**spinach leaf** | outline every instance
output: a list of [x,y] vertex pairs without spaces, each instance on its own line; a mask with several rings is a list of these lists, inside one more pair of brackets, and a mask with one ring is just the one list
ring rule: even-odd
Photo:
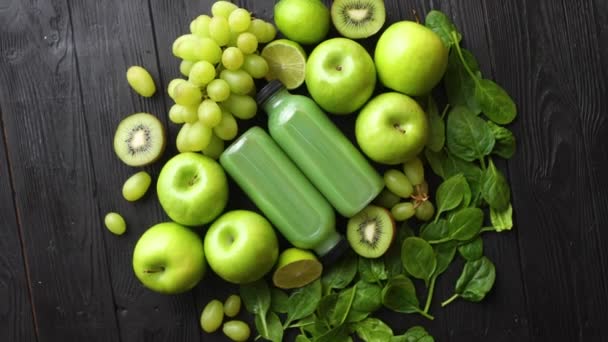
[[382,304],[381,296],[382,292],[382,288],[375,284],[371,284],[361,280],[354,285],[356,289],[351,309],[346,320],[348,322],[355,322],[364,319],[377,310],[381,308]]
[[466,241],[471,239],[478,235],[481,229],[483,222],[483,217],[484,215],[482,210],[478,208],[465,208],[455,212],[449,219],[448,223],[451,240]]
[[416,237],[410,237],[403,242],[402,249],[402,260],[405,270],[411,275],[416,278],[424,280],[427,285],[436,268],[437,262],[432,246],[426,240]]
[[463,174],[459,173],[449,178],[440,184],[436,192],[436,197],[437,211],[436,218],[442,213],[455,208],[462,202],[465,189],[468,185]]
[[388,277],[391,278],[399,274],[403,274],[403,268],[401,258],[401,247],[404,240],[408,237],[415,235],[412,229],[405,222],[396,232],[397,235],[395,241],[393,242],[384,256],[384,260]]
[[433,248],[437,261],[437,265],[433,276],[438,276],[446,270],[451,263],[454,257],[456,252],[457,244],[453,241],[443,243],[434,245]]
[[474,115],[468,108],[461,106],[457,106],[450,111],[447,121],[447,144],[449,151],[458,157],[466,161],[478,160],[491,153],[495,143],[495,139],[489,127],[484,120]]
[[478,196],[480,196],[483,171],[477,166],[474,163],[465,161],[455,156],[448,152],[444,161],[444,167],[447,172],[446,177],[450,177],[459,173],[462,173],[466,179],[468,185],[469,185],[472,197],[472,202],[475,203]]
[[479,235],[478,237],[458,247],[458,252],[465,260],[469,261],[473,261],[478,259],[483,256],[483,240]]
[[431,222],[423,226],[420,233],[420,237],[427,241],[432,241],[443,240],[449,237],[449,228],[447,220],[443,219],[440,219],[435,222]]
[[442,303],[442,307],[447,305],[459,297],[472,302],[480,302],[492,288],[495,280],[495,267],[493,264],[487,257],[484,256],[474,261],[468,261],[466,262],[462,273],[458,279],[456,285],[455,294],[447,300]]
[[283,291],[274,287],[270,289],[271,295],[271,303],[270,310],[277,313],[287,313],[288,303],[288,295]]
[[255,282],[247,284],[240,285],[240,296],[246,309],[251,313],[256,315],[260,314],[265,316],[266,312],[269,310],[271,301],[271,296],[269,288],[266,282],[262,279]]
[[510,202],[506,210],[500,211],[491,207],[490,210],[490,218],[492,225],[497,232],[500,232],[506,230],[511,230],[513,226],[512,215],[512,206]]
[[434,342],[434,338],[431,336],[429,334],[423,327],[419,326],[414,326],[409,329],[402,335],[391,338],[390,342]]
[[352,251],[349,251],[342,256],[341,259],[327,270],[322,278],[323,289],[323,293],[327,294],[333,289],[342,289],[348,286],[357,274],[358,259]]
[[476,83],[474,97],[480,105],[483,112],[489,119],[499,124],[507,124],[513,121],[517,115],[517,110],[514,102],[505,90],[493,81],[486,79],[479,79]]
[[267,340],[274,342],[282,342],[284,330],[279,318],[274,312],[268,312],[265,321],[261,319],[262,316],[256,314],[255,321],[255,325],[257,330],[261,337]]
[[494,147],[492,153],[506,159],[510,159],[515,152],[516,148],[516,143],[515,138],[512,132],[508,129],[504,127],[497,125],[490,121],[486,121],[491,130],[495,138],[496,142]]
[[348,335],[348,331],[347,326],[342,325],[329,330],[323,334],[313,339],[313,342],[345,342],[349,341],[350,337]]
[[447,172],[444,168],[445,163],[445,159],[447,159],[447,154],[443,151],[435,152],[429,149],[430,148],[425,148],[424,153],[427,161],[431,167],[432,171],[437,175],[443,179],[447,179]]
[[[449,103],[454,106],[466,106],[476,115],[481,113],[481,108],[475,97],[476,79],[481,76],[478,63],[472,53],[465,49],[460,48],[461,52],[463,56],[466,66],[463,63],[457,51],[452,51],[448,58],[448,63],[444,79],[444,84]],[[476,78],[472,78],[468,72],[467,67],[472,71]]]
[[295,342],[313,342],[305,335],[301,334],[296,336]]
[[388,277],[383,258],[379,258],[371,259],[363,257],[359,257],[358,268],[361,279],[367,282],[374,283],[380,283],[381,280],[386,280]]
[[289,296],[288,301],[287,321],[284,325],[286,328],[292,322],[307,316],[313,313],[317,307],[321,299],[322,293],[321,282],[317,280],[312,283],[296,290]]
[[346,320],[351,309],[354,299],[356,292],[356,285],[339,293],[333,310],[330,310],[329,320],[330,326],[338,326],[343,324]]
[[390,279],[382,291],[382,302],[385,307],[394,311],[404,313],[418,313],[429,319],[434,319],[433,317],[419,308],[419,302],[416,294],[416,290],[412,281],[405,276],[401,275]]
[[485,172],[482,183],[482,196],[487,203],[493,208],[499,211],[507,210],[510,200],[510,191],[508,182],[504,176],[495,166],[492,160],[490,159],[488,167]]
[[432,96],[428,96],[427,105],[427,111],[429,126],[429,131],[428,140],[426,145],[431,151],[438,152],[442,150],[444,146],[445,142],[445,122],[439,114],[436,102],[435,101]]
[[336,292],[325,296],[321,299],[317,308],[318,318],[323,321],[329,327],[333,326],[331,322],[340,293]]
[[[425,19],[425,25],[437,34],[448,48],[454,44],[458,44],[462,38],[461,34],[458,32],[455,26],[449,18],[443,13],[439,11],[435,10],[431,10],[427,15]],[[452,32],[455,32],[456,36],[452,36]]]
[[393,334],[392,329],[385,323],[379,319],[375,318],[368,318],[364,320],[354,324],[354,329],[357,335],[362,341],[366,342],[370,342],[389,341]]

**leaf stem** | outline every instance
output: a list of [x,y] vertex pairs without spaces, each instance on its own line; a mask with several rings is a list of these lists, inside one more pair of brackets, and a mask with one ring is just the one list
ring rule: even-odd
[[441,306],[444,307],[446,306],[458,298],[459,298],[459,294],[454,294],[454,295],[445,301],[441,303]]
[[481,166],[483,171],[485,171],[487,167],[486,164],[485,160],[483,157],[479,159]]
[[[455,44],[456,50],[458,54],[463,65],[467,71],[467,72],[475,82],[477,85],[479,82],[478,78],[475,74],[470,68],[465,60],[460,47],[459,44]],[[452,34],[452,38],[456,41],[457,41],[457,35],[453,30]]]
[[453,239],[450,237],[446,237],[438,240],[433,240],[427,242],[430,244],[439,244],[451,241]]
[[441,117],[442,121],[445,117],[445,116],[447,113],[450,107],[450,104],[446,104],[446,105],[441,115]]
[[417,312],[424,317],[430,320],[434,320],[434,316],[431,315],[426,312],[422,311],[424,310],[417,309]]
[[430,281],[429,290],[427,296],[426,302],[423,310],[424,312],[428,313],[431,303],[434,291],[435,283],[438,275],[433,275],[435,276],[432,276]]
[[495,232],[496,230],[496,228],[494,227],[483,227],[480,231],[480,233],[489,232]]

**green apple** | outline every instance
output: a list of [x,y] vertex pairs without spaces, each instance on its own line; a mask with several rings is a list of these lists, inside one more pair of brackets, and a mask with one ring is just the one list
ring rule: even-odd
[[222,167],[214,160],[199,153],[188,152],[179,154],[170,159],[163,167],[158,178],[157,187],[157,193],[161,205],[169,217],[175,222],[188,226],[199,226],[210,222],[222,212],[227,202],[228,194],[227,179]]
[[365,49],[355,41],[344,38],[334,38],[323,42],[316,47],[309,56],[306,66],[305,80],[309,93],[318,104],[326,111],[336,114],[347,114],[355,112],[370,98],[374,90],[376,82],[376,73],[374,63],[371,57]]
[[132,264],[136,276],[146,287],[154,291],[166,294],[175,294],[184,292],[191,289],[201,280],[205,273],[206,267],[203,244],[199,236],[188,228],[172,222],[166,222],[155,225],[147,230],[139,239],[134,250]]
[[280,0],[274,7],[274,20],[277,27],[282,34],[289,39],[302,44],[315,44],[321,41],[328,33],[330,26],[330,10],[319,0]]
[[374,161],[385,164],[393,165],[402,163],[414,157],[421,152],[427,141],[429,126],[425,112],[414,99],[401,93],[392,92],[379,95],[368,102],[358,115],[355,126],[355,133],[357,142],[365,154]]
[[278,257],[278,241],[274,229],[266,218],[252,211],[236,210],[225,213],[214,222],[209,229],[204,239],[205,252],[209,265],[215,273],[223,279],[230,282],[240,284],[252,282],[261,278],[272,269]]
[[448,50],[437,34],[423,25],[410,21],[402,21],[393,24],[386,29],[377,42],[374,59],[380,81],[387,87],[411,96],[427,95],[441,79],[447,68]]

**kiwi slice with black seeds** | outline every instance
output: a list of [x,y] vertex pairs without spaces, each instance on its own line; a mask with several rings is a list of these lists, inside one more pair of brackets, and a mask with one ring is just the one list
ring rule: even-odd
[[376,258],[382,256],[389,248],[393,240],[395,233],[395,223],[390,213],[387,209],[372,205],[369,205],[356,215],[350,218],[347,224],[347,239],[351,247],[358,255],[369,258]]
[[127,117],[120,122],[116,130],[114,138],[114,150],[117,156],[126,164],[130,166],[143,166],[148,165],[157,160],[161,156],[164,151],[166,143],[165,129],[161,122],[153,115],[146,113],[136,113]]
[[386,15],[384,0],[335,0],[332,5],[331,10],[331,15],[332,21],[337,30],[345,37],[355,39],[370,37],[379,31],[385,23]]

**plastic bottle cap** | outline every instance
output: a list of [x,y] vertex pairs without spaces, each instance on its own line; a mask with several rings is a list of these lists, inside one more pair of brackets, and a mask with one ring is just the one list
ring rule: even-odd
[[284,88],[283,84],[277,79],[273,79],[275,80],[272,80],[268,83],[257,93],[256,98],[256,102],[260,105],[261,105],[271,96],[278,91]]

